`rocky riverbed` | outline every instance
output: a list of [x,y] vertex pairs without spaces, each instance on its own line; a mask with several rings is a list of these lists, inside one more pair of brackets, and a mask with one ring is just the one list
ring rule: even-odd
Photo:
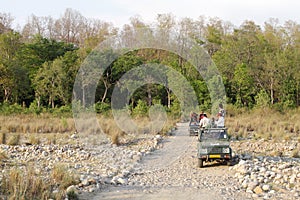
[[230,168],[231,170],[235,171],[235,176],[239,183],[239,189],[251,194],[253,198],[276,199],[299,199],[300,185],[300,165],[299,161],[285,161],[274,158],[261,157],[250,160],[242,160],[236,165]]
[[127,139],[126,143],[122,143],[118,146],[111,144],[109,140],[103,141],[97,145],[91,145],[89,146],[80,144],[81,139],[79,136],[71,135],[69,139],[72,140],[72,145],[61,145],[57,144],[45,145],[47,144],[31,145],[26,144],[13,146],[2,144],[0,146],[0,151],[3,156],[1,160],[2,169],[0,173],[0,179],[5,174],[13,167],[17,167],[24,171],[28,167],[33,167],[36,173],[46,179],[55,166],[61,164],[67,167],[68,171],[76,176],[78,180],[78,185],[73,185],[67,188],[67,192],[72,190],[77,193],[92,192],[99,190],[102,186],[107,185],[128,184],[127,176],[135,171],[136,164],[142,159],[142,157],[159,148],[159,144],[162,139],[161,135],[150,135],[128,136],[122,140]]
[[291,152],[298,148],[296,143],[285,141],[272,146],[266,141],[232,141],[232,147],[238,160],[236,164],[230,167],[216,163],[210,164],[201,169],[197,167],[197,138],[188,136],[187,124],[178,124],[178,130],[174,130],[171,136],[163,137],[159,135],[150,135],[146,134],[129,136],[125,137],[119,146],[112,145],[109,140],[103,140],[99,143],[95,142],[91,145],[83,144],[81,136],[71,135],[68,139],[72,141],[69,145],[47,144],[33,145],[20,145],[12,146],[0,144],[0,151],[5,153],[6,157],[2,159],[2,167],[1,176],[7,172],[14,165],[23,168],[29,165],[33,166],[38,174],[47,177],[55,165],[62,163],[67,166],[69,171],[77,175],[79,182],[67,188],[67,192],[73,191],[79,195],[80,199],[110,199],[115,196],[115,199],[181,199],[186,197],[190,199],[294,199],[300,198],[300,165],[297,158],[284,158],[277,156],[271,156],[263,152],[281,151],[281,155],[292,156]]

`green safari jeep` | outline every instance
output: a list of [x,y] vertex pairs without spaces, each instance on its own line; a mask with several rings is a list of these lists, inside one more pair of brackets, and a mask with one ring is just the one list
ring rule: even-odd
[[201,131],[198,136],[198,151],[197,155],[198,159],[198,167],[203,167],[203,163],[206,162],[210,162],[214,161],[225,162],[228,164],[226,165],[231,165],[232,155],[232,150],[230,146],[229,140],[227,132],[227,128],[209,128]]

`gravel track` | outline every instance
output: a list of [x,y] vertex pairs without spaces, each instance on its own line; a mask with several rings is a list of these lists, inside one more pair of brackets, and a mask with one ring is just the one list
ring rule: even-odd
[[197,137],[190,137],[188,134],[188,124],[178,124],[178,129],[174,132],[173,136],[163,140],[161,148],[144,157],[142,161],[136,166],[136,171],[129,176],[127,185],[111,186],[106,187],[97,193],[81,199],[122,200],[137,200],[141,199],[154,200],[165,200],[206,199],[251,199],[250,194],[239,189],[238,184],[234,176],[234,172],[230,171],[228,167],[217,163],[205,165],[204,168],[197,168]]

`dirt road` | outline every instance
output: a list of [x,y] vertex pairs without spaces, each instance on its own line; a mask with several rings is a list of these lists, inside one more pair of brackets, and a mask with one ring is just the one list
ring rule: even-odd
[[233,172],[229,170],[229,166],[219,164],[207,165],[203,168],[197,168],[197,137],[188,135],[188,128],[187,124],[178,124],[178,130],[175,131],[174,135],[164,141],[161,148],[144,157],[142,161],[137,167],[137,171],[128,177],[128,185],[124,186],[110,186],[104,189],[92,196],[82,198],[84,199],[107,200],[140,200],[144,199],[151,200],[189,200],[210,199],[214,200],[219,199],[251,199],[250,195],[238,189],[238,183],[234,177]]

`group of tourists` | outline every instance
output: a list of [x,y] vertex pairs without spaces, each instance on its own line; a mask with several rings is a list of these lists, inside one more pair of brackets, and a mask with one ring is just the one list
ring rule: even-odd
[[222,104],[219,104],[219,110],[216,116],[216,118],[214,117],[213,116],[210,120],[208,117],[206,113],[202,112],[199,114],[199,118],[197,120],[197,114],[193,112],[192,114],[191,112],[191,121],[196,122],[194,121],[198,121],[199,123],[199,127],[202,128],[222,128],[224,127],[225,119],[225,111]]

